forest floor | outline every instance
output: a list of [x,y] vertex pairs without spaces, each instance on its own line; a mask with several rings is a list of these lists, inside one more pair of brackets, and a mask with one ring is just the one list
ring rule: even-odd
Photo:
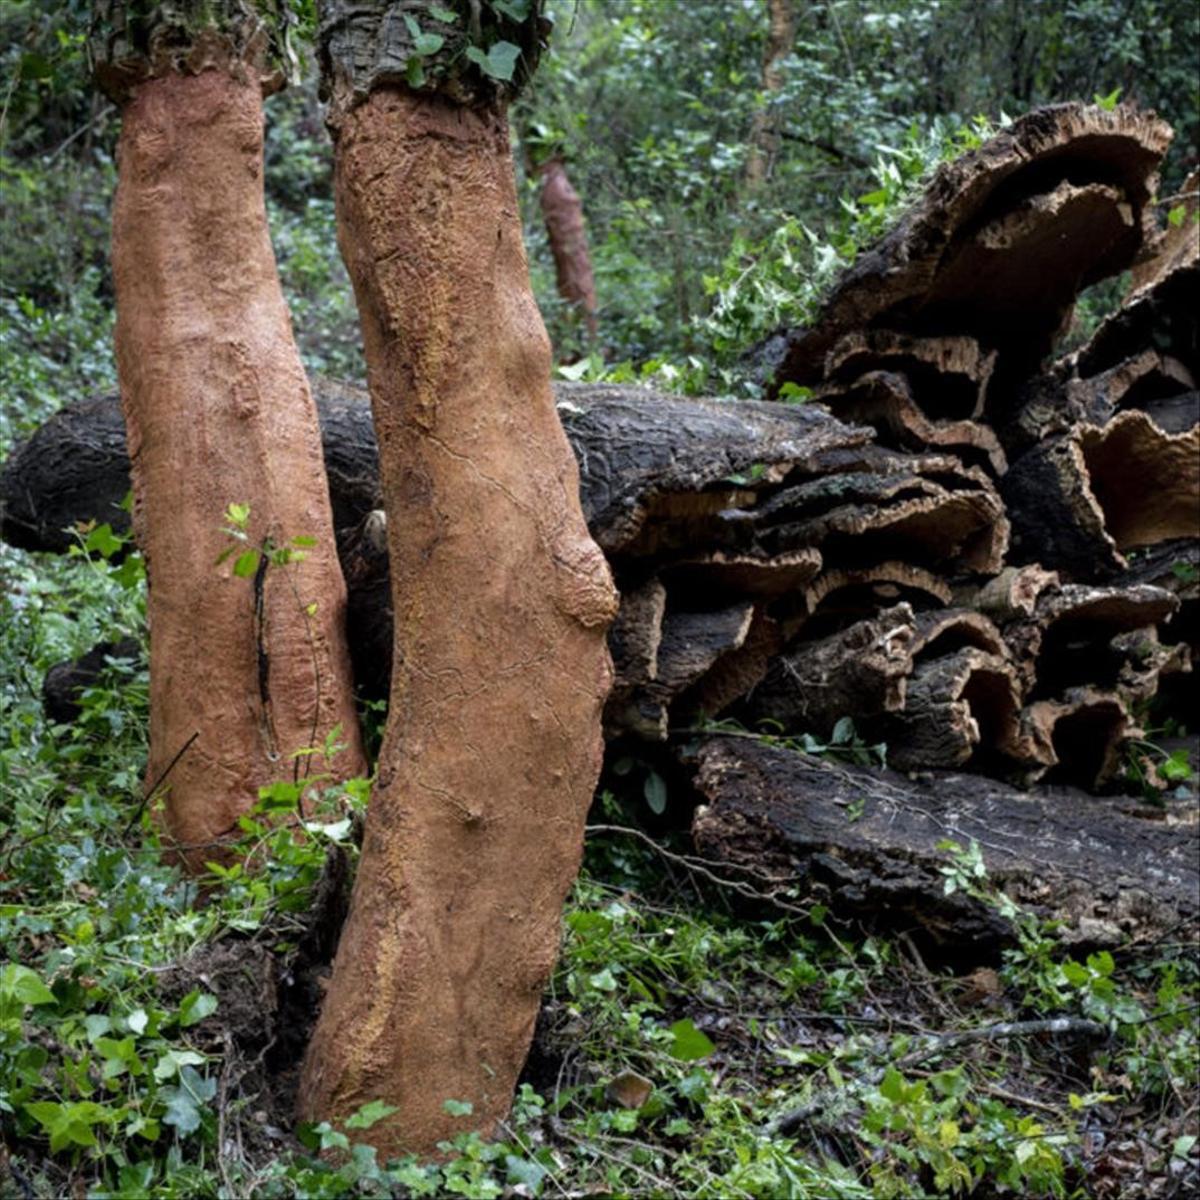
[[[491,1144],[466,1131],[446,1147],[443,1163],[379,1162],[370,1148],[346,1153],[342,1130],[294,1126],[292,1108],[298,1066],[327,972],[366,786],[314,787],[306,841],[298,843],[272,801],[245,825],[245,856],[197,886],[164,862],[152,816],[140,804],[145,745],[145,677],[133,663],[115,662],[71,726],[47,723],[39,694],[44,669],[112,634],[141,628],[141,586],[136,567],[76,557],[42,560],[0,549],[6,592],[0,635],[1,774],[0,933],[8,961],[0,973],[0,1115],[5,1131],[0,1196],[341,1196],[345,1195],[815,1197],[963,1195],[1174,1197],[1200,1191],[1200,958],[1188,931],[1110,953],[1073,951],[1031,913],[1018,920],[1019,943],[992,962],[935,962],[909,938],[847,926],[797,895],[756,902],[685,853],[689,796],[672,791],[665,814],[655,819],[641,798],[605,792],[598,798],[584,871],[565,912],[563,947],[512,1116]],[[1004,901],[967,847],[946,853],[945,883]],[[373,1104],[348,1123],[361,1142],[385,1109]]]

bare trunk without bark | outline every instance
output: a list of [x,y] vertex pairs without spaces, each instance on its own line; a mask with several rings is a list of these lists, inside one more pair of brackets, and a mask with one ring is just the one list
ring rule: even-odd
[[[300,1089],[305,1114],[338,1120],[379,1097],[399,1107],[369,1135],[376,1146],[427,1153],[466,1127],[489,1133],[507,1112],[558,946],[561,904],[576,872],[602,750],[600,718],[612,674],[604,639],[617,602],[603,555],[588,534],[579,505],[577,468],[553,409],[549,345],[528,283],[505,116],[498,104],[466,109],[440,98],[385,85],[340,119],[335,153],[340,242],[358,298],[378,437],[392,571],[395,636],[390,712],[353,900]],[[474,1105],[467,1122],[444,1111],[446,1099]]]
[[583,319],[590,338],[594,340],[597,335],[597,297],[583,214],[582,201],[571,183],[562,159],[554,156],[537,168],[543,182],[538,196],[554,261],[558,293],[566,303],[577,309]]
[[[112,248],[117,305],[116,347],[132,468],[134,526],[148,569],[151,670],[149,780],[157,780],[194,733],[199,735],[170,771],[166,782],[165,827],[193,868],[219,855],[212,843],[237,832],[238,818],[253,806],[259,787],[300,771],[293,752],[321,743],[336,725],[348,747],[328,768],[342,777],[364,773],[343,624],[346,594],[337,558],[316,413],[294,342],[268,235],[262,185],[263,114],[258,74],[217,67],[192,75],[171,73],[139,83],[123,108]],[[296,536],[316,539],[303,562],[269,567],[264,555],[252,577],[237,577],[216,561],[230,540],[220,527],[229,504],[248,504],[250,546],[283,548]]]

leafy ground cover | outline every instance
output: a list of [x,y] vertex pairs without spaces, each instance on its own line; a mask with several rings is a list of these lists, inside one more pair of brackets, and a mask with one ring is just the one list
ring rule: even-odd
[[[835,925],[834,916],[787,896],[756,900],[754,878],[721,881],[669,831],[687,812],[677,788],[658,818],[645,807],[645,771],[622,767],[595,810],[586,866],[565,916],[563,957],[546,996],[533,1052],[510,1120],[492,1144],[466,1132],[446,1147],[443,1163],[380,1162],[369,1148],[348,1149],[346,1132],[367,1138],[383,1099],[338,1128],[294,1126],[291,1109],[297,1066],[328,964],[368,786],[278,785],[263,794],[259,814],[245,822],[242,855],[196,883],[166,862],[149,805],[142,805],[146,679],[133,661],[115,659],[71,726],[47,724],[39,689],[45,668],[116,633],[137,637],[143,618],[139,559],[94,530],[90,547],[115,553],[38,561],[5,549],[0,656],[0,840],[0,1115],[6,1134],[3,1193],[20,1196],[683,1195],[703,1197],[997,1195],[1185,1196],[1200,1185],[1197,1104],[1200,966],[1186,941],[1077,957],[1032,916],[1021,920],[1021,945],[999,962],[962,974],[923,961],[912,942]],[[945,886],[994,895],[972,848],[946,849]]]

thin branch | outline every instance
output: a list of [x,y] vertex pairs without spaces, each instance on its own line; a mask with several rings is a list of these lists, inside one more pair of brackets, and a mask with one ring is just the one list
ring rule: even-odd
[[[745,882],[717,875],[712,869],[728,865],[692,856],[684,855],[668,850],[648,835],[636,828],[616,825],[598,824],[586,826],[586,834],[616,834],[632,837],[648,846],[666,860],[675,863],[721,888],[730,890],[748,899],[768,903],[784,911],[806,917],[811,916],[810,909],[790,904],[780,899],[772,893],[759,891]],[[766,882],[776,882],[747,869],[747,873]]]
[[170,773],[187,751],[201,734],[198,730],[193,732],[169,763],[156,779],[151,787],[145,791],[141,801],[122,833],[122,837],[127,836],[140,819],[147,805],[165,782]]
[[851,151],[844,150],[832,143],[821,139],[814,139],[785,128],[779,131],[779,136],[786,140],[818,150],[840,161],[848,163],[865,170],[869,170],[872,166],[869,162]]

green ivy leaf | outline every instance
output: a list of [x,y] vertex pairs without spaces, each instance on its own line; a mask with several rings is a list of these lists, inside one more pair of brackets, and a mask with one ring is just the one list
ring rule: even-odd
[[185,1066],[201,1066],[206,1061],[203,1055],[191,1050],[178,1050],[171,1048],[164,1052],[160,1057],[153,1070],[153,1074],[156,1080],[162,1082],[175,1077]]
[[211,1100],[216,1094],[216,1080],[203,1077],[191,1066],[183,1066],[180,1073],[180,1085],[161,1089],[160,1096],[168,1106],[162,1122],[175,1127],[180,1135],[190,1134],[200,1127],[201,1119],[201,1106]]
[[529,15],[529,0],[491,0],[491,5],[493,9],[519,23],[525,21]]
[[23,1005],[32,1005],[53,1004],[57,1002],[52,992],[31,969],[17,964],[9,964],[0,975],[0,995],[13,998]]
[[694,1061],[708,1057],[715,1051],[715,1045],[703,1032],[698,1029],[689,1017],[674,1023],[670,1028],[673,1039],[670,1051],[672,1057],[681,1061]]
[[106,1106],[93,1102],[60,1103],[42,1101],[24,1105],[25,1111],[37,1121],[49,1135],[51,1152],[56,1153],[71,1145],[90,1147],[98,1145],[91,1126],[107,1123],[114,1119],[116,1113]]
[[430,5],[428,10],[431,17],[435,20],[441,23],[448,24],[456,23],[458,18],[456,13],[438,5]]
[[363,1105],[345,1121],[345,1128],[350,1129],[369,1129],[381,1120],[398,1111],[398,1107],[390,1105],[381,1100],[375,1100]]
[[195,989],[191,992],[181,1001],[179,1009],[179,1023],[182,1028],[186,1028],[196,1024],[212,1014],[218,1008],[218,1000],[215,995]]
[[879,1091],[882,1097],[894,1104],[902,1102],[906,1090],[903,1078],[897,1069],[893,1066],[889,1066],[879,1087]]
[[470,1116],[473,1112],[473,1105],[469,1102],[461,1101],[453,1099],[448,1099],[443,1102],[442,1109],[451,1116],[460,1117]]
[[478,47],[472,46],[468,47],[466,53],[468,59],[479,67],[490,78],[505,82],[512,80],[516,63],[520,56],[520,48],[504,40],[496,42],[485,55]]
[[233,573],[236,577],[245,578],[253,576],[257,571],[261,557],[260,551],[256,549],[251,549],[242,553],[234,562]]
[[443,46],[445,40],[442,35],[424,32],[413,17],[406,13],[403,18],[413,41],[413,51],[418,56],[423,57],[433,54]]
[[650,770],[643,785],[643,792],[647,805],[654,814],[661,815],[665,810],[667,803],[668,795],[667,786],[663,778],[657,772]]
[[1165,759],[1159,767],[1159,772],[1164,779],[1173,782],[1185,782],[1189,780],[1192,774],[1192,769],[1189,752],[1185,749],[1175,751]]
[[505,1158],[505,1165],[509,1183],[515,1185],[524,1185],[536,1196],[547,1173],[547,1169],[539,1163],[533,1160],[509,1154]]
[[109,558],[123,546],[123,539],[114,534],[110,524],[106,523],[98,526],[89,533],[84,544],[86,551],[99,553],[104,558]]

